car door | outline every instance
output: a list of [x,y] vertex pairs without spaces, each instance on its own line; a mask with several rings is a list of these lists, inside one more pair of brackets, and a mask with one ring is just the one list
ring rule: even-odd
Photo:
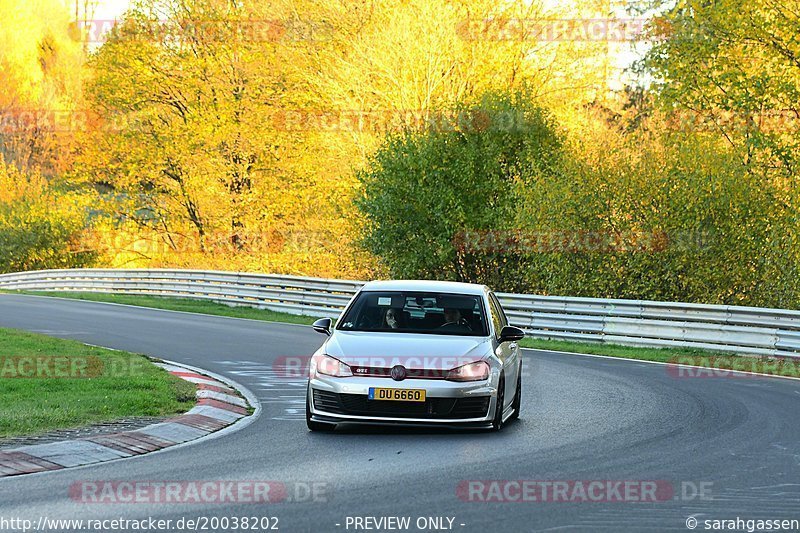
[[516,387],[519,371],[519,362],[520,352],[517,342],[499,342],[499,338],[500,332],[504,326],[508,325],[507,319],[498,299],[493,292],[489,293],[490,310],[495,331],[495,339],[497,346],[496,353],[503,363],[505,379],[504,397],[506,406],[512,402]]

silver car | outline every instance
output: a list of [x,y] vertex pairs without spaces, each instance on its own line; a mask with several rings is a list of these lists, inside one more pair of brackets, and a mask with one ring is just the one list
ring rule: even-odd
[[497,297],[485,286],[462,283],[426,281],[380,281],[367,283],[351,300],[334,327],[329,317],[314,322],[313,329],[330,336],[311,359],[306,402],[307,427],[313,431],[331,430],[341,423],[459,426],[501,429],[504,423],[520,414],[522,356],[517,342],[524,337],[523,331],[509,325]]

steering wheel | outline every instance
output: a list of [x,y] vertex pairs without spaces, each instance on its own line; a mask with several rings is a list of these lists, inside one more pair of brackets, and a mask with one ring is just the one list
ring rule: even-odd
[[472,331],[472,328],[469,322],[465,317],[461,317],[458,322],[454,323],[447,323],[443,324],[436,329],[443,328],[447,326],[462,326],[466,328],[470,331]]

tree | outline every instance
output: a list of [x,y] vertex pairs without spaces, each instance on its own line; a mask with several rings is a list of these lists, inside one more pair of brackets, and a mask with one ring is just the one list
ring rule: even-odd
[[44,0],[40,2],[21,2],[14,0],[0,0],[0,17],[4,22],[0,27],[0,70],[3,82],[3,90],[0,94],[0,157],[24,170],[40,170],[50,178],[69,169],[75,119],[81,110],[81,84],[83,73],[83,59],[79,42],[72,39],[68,31],[69,13],[62,2],[54,0]]
[[794,307],[800,304],[800,287],[797,274],[800,248],[796,234],[798,189],[779,182],[765,181],[761,175],[747,171],[734,150],[720,140],[693,132],[678,133],[669,130],[669,117],[656,110],[648,116],[618,116],[598,109],[582,130],[568,136],[565,171],[554,179],[537,182],[536,187],[526,188],[519,220],[524,234],[532,236],[523,248],[528,264],[528,291],[535,293],[745,305]]
[[265,214],[253,200],[265,188],[264,180],[288,172],[286,146],[279,134],[264,136],[269,132],[266,111],[279,97],[283,81],[274,51],[266,43],[254,42],[238,31],[238,26],[252,19],[261,19],[253,6],[227,2],[179,0],[165,4],[147,1],[138,3],[91,62],[96,75],[89,86],[93,101],[109,125],[85,141],[80,172],[95,184],[104,184],[136,201],[131,216],[145,226],[162,230],[168,242],[193,240],[200,250],[228,245],[232,250],[243,250],[248,237],[256,232]]
[[364,189],[356,204],[364,217],[364,246],[382,260],[392,277],[454,280],[489,284],[499,289],[518,289],[525,286],[524,265],[500,246],[483,246],[472,239],[494,233],[501,234],[516,229],[518,204],[524,188],[539,180],[546,180],[557,173],[562,155],[562,140],[547,112],[535,106],[524,92],[511,93],[488,93],[474,103],[457,106],[450,113],[453,129],[430,127],[424,131],[409,130],[390,136],[358,176]]
[[752,172],[784,177],[795,175],[800,144],[800,44],[797,39],[800,5],[796,0],[722,0],[711,2],[683,0],[677,2],[657,0],[650,7],[659,13],[651,26],[649,36],[655,42],[637,69],[653,78],[660,101],[673,117],[672,128],[720,137],[735,151],[743,164]]

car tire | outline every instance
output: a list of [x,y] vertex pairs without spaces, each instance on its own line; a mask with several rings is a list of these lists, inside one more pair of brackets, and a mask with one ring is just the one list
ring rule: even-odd
[[311,411],[310,409],[309,396],[307,392],[306,401],[306,418],[307,426],[310,431],[323,432],[328,432],[332,431],[336,428],[336,424],[321,422],[313,421]]
[[509,420],[515,420],[519,418],[520,414],[521,407],[522,385],[521,381],[522,375],[522,365],[521,362],[518,371],[518,376],[514,399],[513,402],[513,412]]
[[492,431],[500,431],[503,426],[503,413],[504,397],[505,379],[504,375],[501,375],[498,387],[496,407],[493,420],[492,421]]

